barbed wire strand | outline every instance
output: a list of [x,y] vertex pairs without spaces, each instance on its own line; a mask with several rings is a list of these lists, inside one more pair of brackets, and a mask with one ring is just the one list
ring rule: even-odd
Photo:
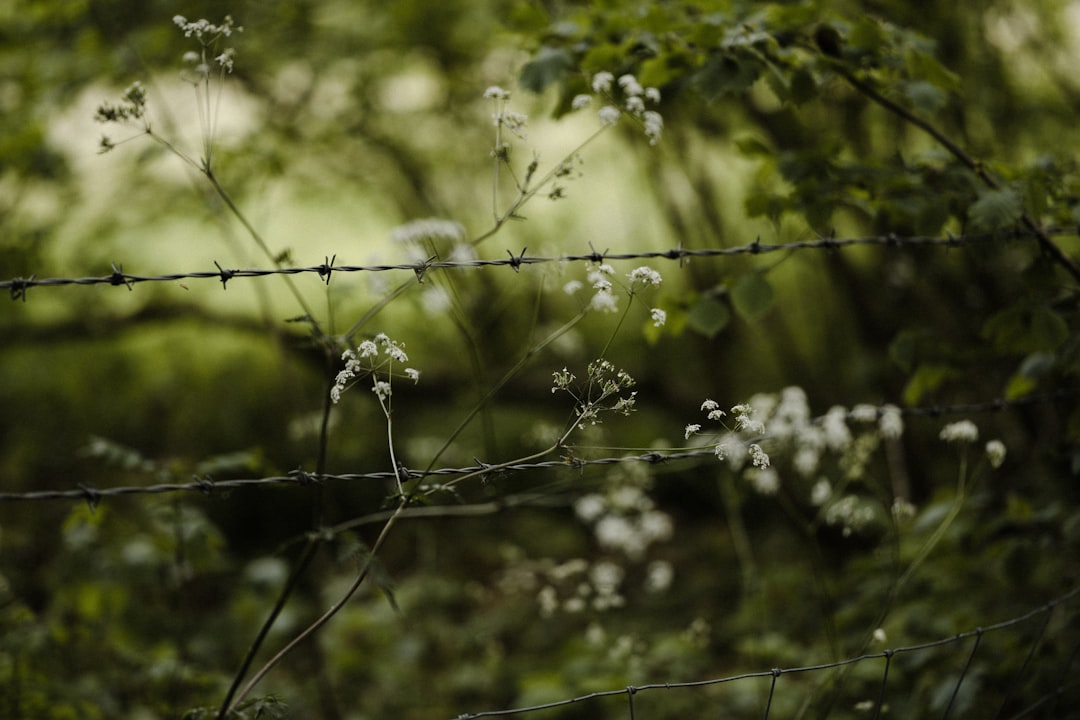
[[[991,625],[977,628],[944,638],[885,650],[877,653],[870,653],[826,663],[786,668],[779,668],[695,681],[658,683],[628,686],[624,688],[600,691],[525,707],[460,714],[455,720],[470,720],[487,717],[498,717],[535,712],[625,694],[632,696],[649,691],[713,686],[756,678],[771,678],[773,690],[781,676],[830,670],[882,658],[887,662],[883,677],[883,687],[887,680],[891,659],[896,655],[916,653],[966,641],[971,638],[979,639],[990,633],[997,632],[1016,626],[1041,615],[1045,617],[1033,647],[1039,644],[1054,610],[1080,594],[1080,585],[1067,592],[1020,615]],[[1035,650],[1032,650],[1010,688],[1010,694],[1026,670]],[[1065,686],[1061,685],[1038,701],[1043,703],[1063,692]],[[876,709],[879,714],[883,708],[883,693],[878,697]],[[770,703],[773,693],[771,689],[769,699]]]
[[[141,283],[213,279],[221,282],[224,290],[231,280],[281,275],[315,274],[328,285],[333,273],[408,271],[415,273],[419,282],[430,269],[454,269],[508,266],[517,271],[524,265],[564,262],[604,262],[618,260],[640,260],[661,259],[682,262],[694,258],[709,258],[813,250],[833,251],[854,246],[872,245],[898,247],[908,246],[956,247],[984,242],[1034,238],[1035,234],[1029,230],[1015,229],[996,233],[940,237],[888,235],[848,238],[822,237],[814,240],[772,244],[761,243],[759,239],[749,244],[724,248],[688,249],[681,246],[667,250],[624,253],[599,252],[554,256],[527,256],[524,249],[517,255],[508,250],[505,258],[461,260],[441,260],[434,258],[410,263],[357,265],[334,265],[334,258],[325,257],[322,264],[313,266],[252,269],[226,269],[215,261],[216,271],[199,271],[149,275],[140,275],[123,272],[123,263],[112,263],[112,271],[109,275],[81,277],[17,277],[0,282],[0,290],[7,289],[12,300],[26,301],[28,289],[80,285],[100,285],[123,286],[129,290]],[[1076,235],[1076,229],[1055,228],[1045,232],[1050,236]]]
[[[190,482],[170,482],[146,485],[97,488],[82,484],[70,489],[0,492],[0,503],[66,500],[83,500],[93,508],[104,499],[129,495],[148,495],[195,492],[206,495],[241,489],[271,486],[307,486],[329,482],[348,482],[390,480],[397,478],[417,479],[484,474],[486,470],[494,475],[559,468],[582,469],[586,467],[641,462],[655,465],[671,462],[715,456],[715,445],[675,451],[654,450],[638,454],[595,458],[572,456],[550,460],[497,465],[478,461],[477,465],[454,468],[441,468],[425,471],[402,468],[396,473],[390,470],[339,474],[313,473],[298,468],[284,475],[218,480],[209,475],[194,475]],[[1061,389],[1056,391],[1012,399],[1000,398],[980,403],[923,406],[896,409],[903,415],[935,417],[951,415],[966,415],[1001,412],[1010,408],[1046,403],[1080,394],[1080,390]],[[767,440],[767,436],[761,436],[746,441],[752,443]],[[887,409],[883,406],[876,408],[879,418]]]

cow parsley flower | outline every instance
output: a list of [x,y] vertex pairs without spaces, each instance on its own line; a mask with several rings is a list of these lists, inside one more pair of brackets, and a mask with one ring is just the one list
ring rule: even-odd
[[1007,450],[1005,445],[1001,440],[995,439],[987,442],[985,448],[986,455],[991,467],[995,469],[1000,468],[1004,462]]
[[598,110],[598,115],[603,125],[614,125],[618,120],[622,112],[616,107],[611,105],[607,105]]
[[391,232],[390,237],[393,242],[400,243],[420,242],[427,240],[447,240],[458,243],[464,242],[466,233],[464,226],[455,221],[434,217],[414,220],[394,228]]
[[697,433],[701,428],[701,424],[688,424],[685,428],[684,435],[684,439],[689,439],[693,435]]
[[662,327],[666,322],[666,312],[659,308],[651,308],[650,313],[654,327]]
[[640,266],[629,273],[627,276],[633,286],[639,283],[644,286],[659,287],[662,282],[662,277],[659,272],[647,266]]
[[578,94],[572,99],[571,104],[572,110],[580,110],[589,106],[592,101],[592,96],[585,94]]
[[951,443],[974,443],[978,438],[978,428],[971,420],[962,420],[957,422],[947,425],[940,431],[939,438],[944,441]]
[[595,74],[592,79],[592,88],[594,92],[601,93],[605,93],[610,92],[614,78],[612,73],[606,71],[602,71]]
[[632,97],[639,96],[644,94],[644,90],[636,78],[636,77],[630,74],[624,74],[618,78],[618,84],[626,95]]
[[752,461],[753,466],[762,470],[769,468],[770,464],[770,459],[767,453],[757,444],[752,444],[747,448]]
[[885,405],[881,410],[881,414],[879,420],[879,429],[883,437],[890,440],[894,440],[899,439],[903,432],[903,419],[899,408],[893,405]]

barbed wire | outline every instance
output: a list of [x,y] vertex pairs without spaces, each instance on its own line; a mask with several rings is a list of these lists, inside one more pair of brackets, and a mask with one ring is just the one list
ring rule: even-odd
[[[863,654],[827,663],[786,668],[779,668],[696,681],[653,683],[595,692],[525,707],[460,714],[455,720],[473,720],[477,718],[507,716],[557,708],[604,698],[623,696],[627,698],[630,719],[634,720],[634,699],[636,695],[650,691],[706,687],[758,678],[772,678],[764,716],[767,720],[779,680],[782,676],[831,670],[875,660],[885,660],[878,696],[872,709],[876,719],[882,713],[892,659],[899,655],[922,652],[975,639],[974,645],[952,691],[944,717],[949,715],[963,683],[981,645],[981,641],[986,635],[1008,629],[1042,616],[1043,620],[1033,640],[1025,661],[1017,672],[998,713],[998,718],[1009,703],[1013,689],[1021,680],[1046,633],[1053,612],[1080,594],[1080,585],[1054,599],[1018,616],[987,626],[983,626],[940,639]],[[1048,702],[1058,700],[1068,688],[1080,687],[1080,681],[1069,681],[1071,668],[1080,652],[1079,641],[1061,671],[1059,682],[1039,699],[1013,716],[1017,718],[1025,717]]]
[[[254,269],[227,269],[214,260],[216,270],[173,273],[154,275],[141,275],[124,272],[122,263],[111,263],[111,274],[85,277],[17,277],[0,282],[0,290],[7,289],[12,300],[27,300],[28,289],[80,285],[98,285],[123,286],[132,291],[135,284],[210,279],[220,281],[224,289],[231,280],[279,275],[315,274],[327,285],[334,273],[412,271],[420,282],[427,272],[434,269],[456,269],[508,266],[516,272],[523,266],[559,262],[604,262],[620,260],[640,260],[661,259],[682,262],[695,258],[707,258],[813,250],[833,251],[849,247],[871,245],[899,247],[904,246],[931,246],[958,247],[982,242],[1011,240],[1037,237],[1034,231],[1015,229],[994,233],[939,237],[931,236],[903,236],[895,234],[850,238],[820,237],[814,240],[773,244],[761,243],[760,238],[749,244],[724,248],[688,249],[681,246],[667,250],[624,253],[599,252],[594,249],[589,253],[554,256],[528,256],[525,248],[517,255],[508,249],[506,258],[457,260],[441,260],[436,256],[426,260],[408,263],[360,265],[335,265],[336,256],[324,258],[323,264],[301,267],[289,267]],[[1078,230],[1071,228],[1053,228],[1042,232],[1048,236],[1075,235]]]
[[[563,468],[581,470],[587,467],[631,463],[646,463],[654,465],[715,456],[715,445],[674,451],[651,450],[647,452],[613,457],[587,458],[575,456],[570,452],[562,458],[543,461],[495,464],[484,463],[478,460],[476,465],[456,468],[441,468],[425,471],[399,467],[397,471],[380,471],[341,474],[313,473],[298,468],[284,475],[218,480],[209,475],[194,475],[190,482],[171,482],[148,485],[96,488],[81,484],[72,489],[11,492],[0,492],[0,503],[66,500],[81,500],[94,507],[104,499],[124,496],[178,493],[199,493],[207,496],[233,490],[274,486],[308,486],[330,482],[380,481],[398,479],[404,481],[443,477],[459,477],[467,475],[494,476],[519,472]],[[907,408],[875,407],[878,419],[887,411],[895,410],[906,416],[924,416],[931,417],[993,413],[1012,408],[1045,403],[1080,395],[1080,390],[1061,389],[1056,391],[1012,399],[1000,398],[985,402],[948,405],[932,405]],[[747,440],[747,443],[767,441],[767,435]],[[849,412],[848,419],[862,419]]]

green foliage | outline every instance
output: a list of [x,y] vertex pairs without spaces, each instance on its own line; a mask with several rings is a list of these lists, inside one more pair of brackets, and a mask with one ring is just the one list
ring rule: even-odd
[[[110,262],[147,274],[214,268],[405,263],[405,270],[275,277],[31,288],[2,315],[0,467],[5,493],[83,487],[83,501],[0,503],[5,564],[0,589],[0,712],[3,717],[215,717],[228,696],[231,718],[446,716],[547,702],[644,683],[679,682],[825,662],[943,638],[1020,614],[1068,589],[1080,558],[1080,413],[1072,407],[1080,362],[1075,231],[1080,209],[1071,55],[1057,6],[977,5],[825,2],[526,3],[498,0],[374,2],[240,3],[232,54],[176,62],[192,46],[160,3],[23,3],[0,13],[0,196],[0,268],[17,277],[108,275]],[[968,645],[894,655],[884,713],[905,717],[1011,715],[1050,697],[1075,646],[1075,604],[1062,604],[1028,665],[1032,627],[987,634],[953,700]],[[633,698],[642,717],[690,717],[717,705],[733,716],[857,717],[881,688],[880,666],[869,663]],[[445,268],[442,263],[507,256],[593,255],[594,261]],[[973,426],[893,406],[988,406]],[[193,483],[193,491],[101,497],[93,489]],[[626,697],[565,710],[568,716],[626,717]],[[224,493],[215,481],[274,476],[275,482]],[[635,271],[620,254],[655,253]],[[1075,688],[1064,688],[1057,709],[1075,705]],[[763,252],[785,242],[823,247]],[[317,482],[310,472],[359,474]],[[227,693],[265,668],[253,688]],[[444,466],[478,470],[417,476]],[[660,462],[691,449],[699,459]],[[296,640],[275,666],[261,664]]]

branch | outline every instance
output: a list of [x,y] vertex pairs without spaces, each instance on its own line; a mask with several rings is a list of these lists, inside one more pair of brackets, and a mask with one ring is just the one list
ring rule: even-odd
[[[867,83],[857,78],[844,67],[836,67],[837,72],[849,82],[856,90],[869,99],[902,119],[924,131],[947,150],[953,157],[970,170],[989,188],[996,190],[1001,188],[1000,183],[990,174],[982,163],[971,156],[935,126],[902,106],[884,96]],[[1046,252],[1072,276],[1080,284],[1080,265],[1073,261],[1025,211],[1020,218],[1022,225],[1034,234],[1041,248]]]

